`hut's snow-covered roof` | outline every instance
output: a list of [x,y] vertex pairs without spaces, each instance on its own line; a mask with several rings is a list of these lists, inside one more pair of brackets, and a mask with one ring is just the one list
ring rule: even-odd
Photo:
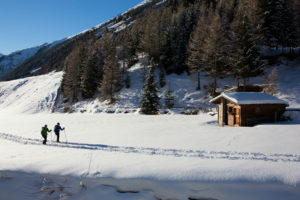
[[267,94],[263,93],[251,92],[234,92],[232,93],[223,93],[216,97],[211,100],[210,99],[210,103],[218,103],[222,97],[239,105],[258,104],[283,104],[288,105],[288,103],[274,96]]

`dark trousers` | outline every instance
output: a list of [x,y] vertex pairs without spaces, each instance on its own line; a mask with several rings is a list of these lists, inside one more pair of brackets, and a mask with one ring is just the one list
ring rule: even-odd
[[60,133],[58,132],[55,133],[57,137],[57,142],[59,142]]
[[47,140],[47,134],[46,136],[42,135],[42,136],[44,139],[43,144],[46,144]]

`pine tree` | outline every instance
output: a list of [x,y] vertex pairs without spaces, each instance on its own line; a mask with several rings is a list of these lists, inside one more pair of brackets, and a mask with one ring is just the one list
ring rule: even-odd
[[87,58],[86,55],[86,49],[83,45],[82,43],[78,43],[78,44],[74,46],[71,52],[64,62],[64,72],[62,83],[62,93],[64,98],[70,100],[70,102],[77,102],[81,93],[81,89],[80,84],[81,82],[80,77],[83,69],[86,63]]
[[192,32],[193,31],[196,24],[196,19],[197,19],[194,8],[185,8],[181,5],[178,9],[178,17],[174,18],[173,23],[171,29],[171,35],[170,33],[171,39],[172,61],[171,60],[172,71],[179,74],[186,70],[187,69],[186,60],[188,56],[188,51],[187,53],[189,39]]
[[160,41],[159,16],[160,12],[155,10],[150,9],[148,10],[147,11],[145,29],[141,42],[141,47],[145,53],[147,53],[149,57],[152,57],[157,64],[159,62],[160,52]]
[[244,90],[246,89],[247,79],[252,77],[256,77],[263,74],[263,62],[258,47],[261,43],[262,39],[260,29],[260,17],[257,13],[258,8],[254,6],[250,2],[246,3],[240,3],[235,14],[234,19],[231,25],[230,38],[230,42],[231,46],[228,50],[229,53],[230,73],[232,77],[236,78],[237,82],[237,88],[239,89],[240,78],[244,80]]
[[224,76],[224,74],[226,70],[226,64],[227,55],[226,57],[227,52],[225,46],[226,48],[226,38],[225,36],[226,32],[220,16],[219,13],[211,11],[209,16],[211,21],[208,26],[208,30],[207,35],[202,47],[204,52],[203,57],[203,61],[205,64],[204,68],[205,72],[213,78],[212,87],[212,91],[213,91],[211,95],[214,96],[216,95],[217,82],[217,78],[220,77]]
[[189,41],[188,52],[187,65],[189,73],[196,73],[197,75],[197,85],[196,90],[201,90],[200,78],[200,74],[203,69],[204,61],[204,51],[203,47],[206,35],[206,31],[205,26],[206,28],[205,20],[203,15],[202,14],[199,18],[197,25]]
[[269,47],[274,47],[278,48],[278,47],[280,44],[279,40],[281,29],[282,27],[280,23],[281,21],[281,14],[282,16],[281,10],[282,12],[281,2],[276,0],[271,0],[269,1],[263,1],[262,6],[264,10],[265,18],[264,26],[266,27],[265,35],[266,41],[266,45],[271,46]]
[[274,47],[292,47],[296,46],[296,32],[297,30],[295,21],[297,16],[293,16],[293,12],[289,5],[290,1],[288,0],[270,0],[268,1],[262,1],[261,6],[264,11],[265,18],[264,27],[266,28],[265,35],[266,40],[265,42],[267,46]]
[[130,76],[128,70],[129,67],[128,66],[130,62],[131,58],[131,52],[127,51],[130,50],[126,47],[124,46],[121,46],[117,47],[117,57],[121,62],[121,68],[122,84],[125,85],[126,88],[130,88]]
[[160,105],[160,100],[157,93],[158,93],[158,90],[155,83],[154,76],[154,68],[153,59],[151,59],[151,68],[150,68],[144,89],[141,100],[141,112],[145,114],[150,114],[150,115],[154,114],[158,114],[159,109]]
[[100,91],[102,95],[105,100],[109,100],[109,103],[114,103],[116,99],[115,94],[117,92],[121,89],[120,82],[121,84],[121,72],[119,64],[116,58],[115,48],[113,47],[107,47],[109,52],[104,62],[103,77],[101,83]]
[[137,59],[136,53],[137,49],[137,45],[135,43],[137,39],[132,38],[135,37],[129,33],[127,33],[121,44],[122,44],[122,60],[126,63],[127,67],[130,67]]
[[296,19],[293,15],[292,10],[289,6],[288,4],[289,0],[284,0],[282,6],[283,8],[281,22],[282,20],[282,28],[280,38],[280,42],[283,47],[297,47],[296,40],[297,29],[295,21]]
[[87,99],[88,98],[92,98],[96,92],[99,84],[99,81],[101,78],[103,70],[104,59],[102,54],[103,53],[96,49],[94,50],[93,48],[92,52],[89,52],[89,56],[86,65],[82,71],[81,78],[81,86],[82,94],[83,98]]
[[171,7],[172,12],[176,12],[177,10],[177,8],[179,4],[179,0],[170,0],[168,1],[167,2],[167,6],[170,7]]
[[160,17],[160,26],[159,26],[161,30],[160,33],[160,54],[159,63],[160,67],[164,68],[164,71],[167,72],[170,65],[172,56],[171,42],[171,24],[172,18],[171,20],[172,13],[171,8],[165,8],[162,13]]
[[[296,28],[295,33],[295,38],[294,45],[296,46],[300,46],[300,1],[298,0],[289,0],[291,1],[287,1],[289,9],[293,12],[291,12],[293,17],[292,23],[295,28]],[[299,54],[300,56],[300,52],[298,52]]]

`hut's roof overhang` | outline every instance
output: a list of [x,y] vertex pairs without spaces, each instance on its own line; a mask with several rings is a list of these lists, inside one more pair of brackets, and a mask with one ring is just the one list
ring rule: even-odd
[[224,98],[238,105],[242,105],[259,104],[283,104],[288,106],[289,104],[286,102],[274,96],[267,94],[263,93],[251,92],[236,92],[232,93],[223,93],[209,101],[213,104],[218,104],[220,103],[222,98]]

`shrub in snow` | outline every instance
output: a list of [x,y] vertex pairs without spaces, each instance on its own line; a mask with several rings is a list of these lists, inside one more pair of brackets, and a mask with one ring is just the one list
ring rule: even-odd
[[212,83],[208,83],[207,85],[204,85],[205,96],[208,98],[210,97],[214,97],[219,95],[221,93],[216,92],[215,88],[215,84],[214,82],[210,82]]
[[173,94],[173,91],[170,85],[170,82],[168,82],[168,85],[167,90],[165,94],[165,104],[166,108],[170,109],[174,107],[175,102],[175,98]]
[[265,85],[263,91],[265,93],[272,95],[277,94],[279,91],[278,73],[276,68],[274,68],[269,75],[266,76],[265,81]]

